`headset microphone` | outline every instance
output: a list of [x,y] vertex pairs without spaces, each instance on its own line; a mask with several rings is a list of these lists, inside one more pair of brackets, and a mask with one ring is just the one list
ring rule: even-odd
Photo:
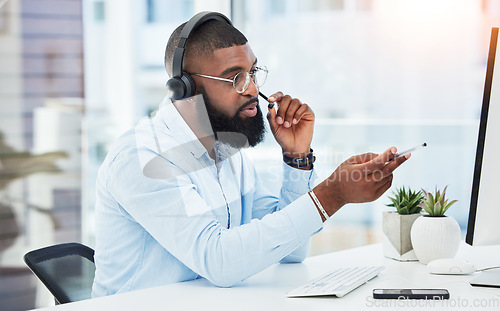
[[170,99],[178,100],[190,97],[194,95],[196,87],[194,81],[190,75],[182,70],[183,59],[187,40],[192,32],[198,27],[209,20],[217,20],[232,25],[231,21],[221,13],[213,12],[200,12],[191,18],[186,24],[181,31],[178,45],[175,50],[172,65],[172,77],[168,80],[166,84],[168,91],[168,95]]

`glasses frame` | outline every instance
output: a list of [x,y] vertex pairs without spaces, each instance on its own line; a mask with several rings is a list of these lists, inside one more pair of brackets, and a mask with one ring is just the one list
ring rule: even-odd
[[[192,73],[191,75],[222,81],[232,83],[233,87],[233,88],[237,93],[241,94],[243,93],[247,90],[250,83],[250,79],[251,79],[258,89],[263,85],[267,79],[268,70],[266,66],[256,66],[253,73],[246,71],[241,71],[236,74],[233,78],[234,79],[229,79],[213,76],[201,74]],[[238,91],[236,88],[236,80],[238,76],[239,75],[243,73],[247,73],[250,78],[246,81],[242,91]],[[266,78],[262,84],[262,85],[258,85],[255,80],[256,73],[257,71],[261,71],[265,72],[266,76]]]

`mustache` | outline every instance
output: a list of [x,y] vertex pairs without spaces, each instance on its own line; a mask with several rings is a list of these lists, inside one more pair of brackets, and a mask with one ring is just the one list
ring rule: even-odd
[[244,104],[238,109],[238,113],[245,109],[249,106],[254,103],[259,103],[258,97],[254,97]]

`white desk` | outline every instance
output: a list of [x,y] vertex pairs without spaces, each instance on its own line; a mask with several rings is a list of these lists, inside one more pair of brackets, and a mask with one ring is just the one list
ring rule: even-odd
[[[478,275],[453,276],[431,275],[426,272],[426,266],[416,262],[399,262],[383,257],[381,244],[377,244],[308,258],[302,264],[276,264],[239,284],[231,288],[217,288],[204,279],[174,284],[52,307],[43,310],[201,310],[321,310],[387,310],[396,309],[425,310],[429,309],[452,310],[500,310],[500,289],[492,288],[471,287],[468,282]],[[375,279],[355,290],[342,298],[330,297],[286,298],[286,292],[317,276],[337,267],[383,264],[386,268]],[[372,295],[373,288],[447,288],[450,293],[450,300],[439,302],[427,302],[419,300],[400,301],[396,300],[373,300]],[[477,267],[498,266],[500,262],[500,246],[488,247],[471,247],[463,243],[457,257],[475,263]]]

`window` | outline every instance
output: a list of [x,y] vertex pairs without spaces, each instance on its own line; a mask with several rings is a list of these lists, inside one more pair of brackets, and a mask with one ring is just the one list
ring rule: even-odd
[[175,1],[153,0],[146,0],[146,23],[176,23],[184,20],[185,16],[190,16],[194,9],[194,0],[181,0]]
[[[268,80],[261,91],[268,95],[279,90],[301,99],[312,107],[316,114],[316,127],[312,146],[317,154],[317,168],[321,179],[328,177],[339,164],[352,155],[367,152],[381,152],[393,145],[403,150],[425,142],[430,146],[426,149],[417,153],[395,173],[393,186],[410,186],[415,189],[449,186],[447,192],[464,206],[449,211],[465,229],[474,161],[478,120],[481,102],[488,42],[477,38],[489,38],[488,19],[481,10],[481,2],[457,1],[422,2],[415,0],[388,1],[372,0],[314,1],[276,1],[252,0],[239,5],[233,15],[245,17],[235,21],[247,38],[260,63],[267,65],[269,72]],[[335,240],[330,233],[343,226],[352,238],[350,246],[374,242],[380,239],[381,212],[386,209],[387,197],[391,190],[375,202],[342,208],[317,239],[324,239],[313,252],[320,250],[331,241],[344,248],[348,242]],[[276,191],[280,184],[279,149],[271,135],[261,147],[249,151],[263,180]],[[259,148],[268,148],[269,152],[264,152]],[[269,161],[269,157],[275,157],[275,162]]]
[[7,30],[8,23],[7,14],[7,10],[8,0],[0,0],[0,34],[6,32]]
[[93,5],[94,9],[94,20],[97,22],[103,22],[105,19],[105,1],[95,1]]

